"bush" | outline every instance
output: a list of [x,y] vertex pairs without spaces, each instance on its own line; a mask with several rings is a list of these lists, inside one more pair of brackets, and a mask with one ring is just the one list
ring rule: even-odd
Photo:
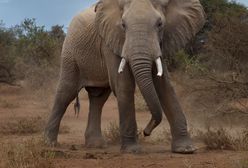
[[191,56],[187,54],[184,50],[180,50],[182,51],[177,52],[175,56],[175,60],[177,64],[177,67],[184,71],[184,72],[189,74],[191,75],[195,75],[200,73],[201,74],[206,71],[206,70],[203,64],[201,63],[200,62],[198,57],[196,56]]
[[198,138],[200,138],[205,144],[207,148],[207,149],[212,150],[248,150],[248,133],[247,129],[243,130],[239,136],[231,136],[229,132],[226,130],[222,128],[220,128],[213,130],[209,128],[207,131],[208,132],[199,132],[198,134]]
[[21,135],[26,135],[30,134],[39,133],[43,131],[43,129],[45,121],[43,118],[39,117],[28,117],[26,118],[13,118],[9,120],[11,121],[4,122],[0,124],[0,134],[7,135],[14,135],[12,134]]
[[115,122],[110,122],[108,126],[104,132],[104,136],[107,140],[108,142],[113,143],[115,144],[120,142],[120,132],[118,124]]
[[55,166],[51,161],[51,159],[55,158],[55,152],[51,151],[45,151],[43,148],[42,142],[38,141],[34,139],[30,139],[32,140],[27,140],[22,143],[12,144],[2,144],[1,146],[1,150],[2,148],[0,155],[3,155],[2,156],[4,167],[9,168],[54,168]]
[[[39,79],[42,81],[46,81],[47,74],[54,76],[57,75],[58,71],[60,54],[65,36],[62,26],[57,25],[52,27],[50,31],[45,30],[44,26],[37,26],[35,19],[25,19],[21,24],[11,28],[5,28],[3,24],[0,27],[0,53],[1,57],[0,66],[0,82],[10,83],[16,80],[20,80],[27,79],[31,78],[33,81]],[[32,79],[34,76],[38,76],[36,79]],[[43,74],[41,75],[37,75],[38,72]],[[40,81],[38,85],[40,88]]]
[[[103,134],[105,138],[106,138],[109,143],[116,144],[120,142],[121,140],[120,134],[120,130],[119,125],[115,122],[110,122],[108,126],[104,131]],[[137,137],[139,138],[139,142],[140,141],[144,140],[144,138],[143,134],[142,129],[138,129],[137,132]]]
[[222,128],[219,129],[214,131],[209,129],[208,128],[207,132],[202,134],[202,139],[205,144],[206,144],[207,148],[207,149],[214,150],[219,149],[224,150],[229,150],[233,149],[233,143],[232,145],[233,140],[231,136],[229,135],[228,134],[226,130]]
[[[244,39],[248,39],[247,38],[248,11],[246,7],[233,1],[223,0],[201,0],[201,3],[203,6],[207,16],[207,21],[203,29],[196,37],[187,48],[200,48],[201,50],[189,54],[192,56],[200,56],[206,53],[206,58],[202,61],[208,63],[213,66],[210,68],[217,67],[222,67],[226,64],[225,60],[220,60],[221,57],[227,57],[224,59],[229,59],[229,64],[235,64],[235,60],[230,60],[230,55],[238,57],[245,54],[247,50],[247,41]],[[202,47],[196,47],[199,42],[197,41],[203,41]],[[211,61],[207,60],[211,59]]]
[[[209,32],[209,41],[207,45],[208,55],[210,63],[210,67],[219,70],[230,71],[228,70],[239,72],[243,70],[247,69],[247,63],[248,59],[247,59],[246,55],[248,51],[247,44],[248,46],[248,22],[242,21],[242,17],[246,14],[242,13],[229,14],[228,12],[226,13],[218,13],[214,16],[213,20],[214,24],[211,32]],[[248,18],[248,12],[246,12],[247,16]]]

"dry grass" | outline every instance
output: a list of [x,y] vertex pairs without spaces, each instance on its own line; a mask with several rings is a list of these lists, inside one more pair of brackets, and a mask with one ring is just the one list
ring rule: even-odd
[[226,130],[222,128],[220,128],[213,130],[214,129],[209,129],[205,132],[199,131],[198,135],[196,136],[199,138],[204,142],[208,150],[237,150],[241,151],[244,150],[248,150],[248,131],[246,128],[244,131],[243,130],[239,136],[233,136]]
[[211,150],[215,150],[219,149],[224,150],[222,149],[231,150],[233,149],[233,138],[229,135],[225,129],[221,128],[220,129],[214,130],[208,129],[207,132],[203,133],[204,132],[199,132],[199,136],[206,145],[207,149]]
[[5,144],[1,145],[1,149],[2,149],[0,154],[5,168],[51,168],[55,167],[52,162],[51,159],[55,158],[55,152],[51,151],[46,151],[43,149],[43,145],[41,141],[33,139],[29,139],[31,140],[27,140],[22,143],[12,144]]
[[0,167],[2,166],[5,168],[58,168],[64,168],[64,167],[57,164],[55,167],[54,160],[54,159],[59,158],[64,158],[62,159],[70,158],[69,154],[65,153],[65,152],[54,149],[47,149],[44,142],[43,142],[42,138],[36,138],[32,137],[32,138],[21,141],[23,142],[15,143],[9,143],[1,144],[0,147],[1,147],[0,154]]
[[1,123],[0,126],[0,134],[5,135],[10,135],[14,134],[19,135],[26,135],[30,134],[39,133],[43,131],[43,129],[45,121],[42,117],[28,117],[26,118],[14,118],[6,122]]
[[[193,139],[198,139],[202,141],[206,146],[207,150],[231,150],[244,151],[248,150],[248,129],[243,130],[238,136],[231,135],[231,133],[225,129],[224,128],[210,129],[210,128],[206,130],[208,131],[191,130],[189,131]],[[110,122],[107,128],[105,129],[104,134],[105,137],[109,143],[115,144],[120,142],[120,136],[119,127],[116,122]],[[171,143],[171,135],[170,131],[171,130],[166,127],[164,127],[156,134],[155,138],[150,139],[149,142],[154,143]],[[145,141],[145,139],[142,134],[142,130],[141,128],[138,132],[139,141],[141,142]]]
[[120,142],[120,133],[118,124],[115,122],[110,122],[107,127],[104,131],[104,133],[103,131],[104,136],[109,143],[111,143],[115,144]]
[[[44,131],[44,126],[46,122],[46,121],[44,118],[40,117],[30,117],[26,118],[13,118],[10,120],[6,122],[0,123],[0,134],[5,135],[28,135],[38,133],[40,133]],[[60,128],[59,133],[62,134],[66,134],[70,132],[70,128],[66,125],[61,125]]]
[[[239,151],[246,150],[247,152],[248,148],[248,130],[246,127],[246,129],[242,131],[242,132],[238,138],[234,139],[234,146],[236,150],[241,150]],[[247,162],[247,168],[248,166],[248,160]]]
[[0,107],[10,109],[18,108],[20,105],[6,100],[0,99]]
[[171,135],[170,129],[164,126],[163,126],[161,130],[157,133],[155,138],[153,139],[152,140],[153,143],[161,143],[159,142],[164,143],[170,143],[172,138]]
[[243,160],[238,160],[237,163],[237,168],[248,168],[248,159],[241,159]]
[[[111,122],[107,125],[109,126],[104,130],[103,135],[110,144],[116,144],[120,142],[121,140],[119,126],[116,122]],[[143,132],[142,134],[142,129],[138,129],[137,131],[139,143],[140,142],[144,140]]]

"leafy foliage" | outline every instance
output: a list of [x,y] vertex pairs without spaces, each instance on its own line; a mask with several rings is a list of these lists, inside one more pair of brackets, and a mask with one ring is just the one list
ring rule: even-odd
[[33,67],[45,69],[47,67],[58,67],[58,61],[65,35],[63,30],[63,26],[56,25],[51,28],[51,30],[47,31],[44,26],[37,26],[35,19],[25,19],[22,23],[11,28],[5,28],[3,23],[0,24],[0,54],[1,58],[0,65],[0,82],[3,81],[9,82],[18,79],[23,79],[31,75],[29,74],[33,71]]
[[201,73],[205,72],[205,68],[203,64],[201,64],[199,58],[196,56],[192,56],[188,55],[185,51],[182,50],[178,52],[175,56],[175,60],[177,63],[178,68],[179,68],[185,72],[191,75],[196,75],[196,73],[198,73],[203,74]]

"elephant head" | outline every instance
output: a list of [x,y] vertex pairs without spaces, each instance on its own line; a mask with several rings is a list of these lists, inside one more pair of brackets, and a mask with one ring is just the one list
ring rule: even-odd
[[[202,27],[205,21],[205,15],[199,0],[100,0],[96,6],[96,18],[95,22],[97,30],[107,46],[112,50],[114,54],[122,58],[119,69],[119,73],[121,73],[127,63],[130,66],[138,86],[152,114],[152,118],[144,132],[145,135],[149,135],[156,126],[161,122],[162,116],[162,107],[154,86],[153,79],[153,72],[157,71],[158,78],[163,75],[163,69],[161,59],[169,55],[171,55],[186,44]],[[153,68],[153,64],[157,66],[157,68]]]

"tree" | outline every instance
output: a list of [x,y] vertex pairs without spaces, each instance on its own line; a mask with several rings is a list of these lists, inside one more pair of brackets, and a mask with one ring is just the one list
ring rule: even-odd
[[51,28],[51,30],[46,30],[44,26],[37,26],[35,19],[25,19],[21,24],[7,29],[1,21],[0,24],[0,82],[6,82],[12,81],[16,79],[20,79],[25,78],[27,73],[32,72],[32,67],[41,68],[41,69],[45,67],[50,68],[58,66],[58,61],[65,36],[65,34],[63,30],[63,26],[56,25]]

